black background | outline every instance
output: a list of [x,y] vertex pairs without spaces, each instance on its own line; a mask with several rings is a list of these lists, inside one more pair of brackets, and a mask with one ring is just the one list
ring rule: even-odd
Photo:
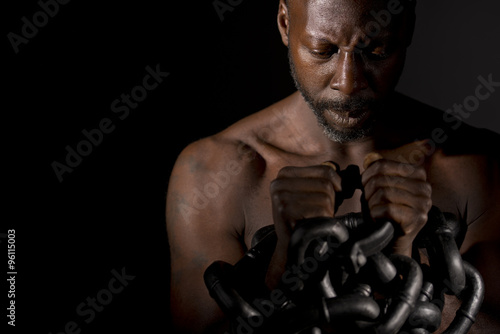
[[[61,333],[68,322],[75,321],[83,333],[169,332],[169,258],[164,213],[168,178],[177,155],[188,143],[221,130],[237,120],[286,96],[295,90],[288,73],[286,49],[281,43],[276,26],[277,1],[243,1],[220,20],[210,1],[171,1],[98,2],[74,0],[59,7],[59,11],[16,55],[7,37],[3,39],[6,70],[3,105],[5,206],[5,228],[16,227],[17,253],[17,331],[27,328],[36,329],[37,333]],[[453,6],[420,1],[418,14],[426,20],[419,23],[399,90],[444,109],[474,93],[478,76],[491,74],[500,82],[497,15],[499,11],[485,1],[474,2],[474,8],[466,0],[452,2]],[[95,129],[103,118],[111,119],[115,128],[72,172],[64,174],[64,182],[59,182],[51,166],[54,161],[64,163],[67,145],[75,148],[84,137],[81,131]],[[109,107],[113,101],[142,83],[148,65],[154,69],[158,63],[161,70],[170,74],[126,119],[120,120]],[[135,277],[88,325],[76,311],[77,306],[107,287],[113,270],[122,271]],[[25,1],[4,10],[4,37],[10,32],[20,34],[23,15],[30,19],[41,8],[36,1]],[[492,95],[468,121],[498,131],[499,92]],[[459,21],[460,15],[469,17],[468,21]]]

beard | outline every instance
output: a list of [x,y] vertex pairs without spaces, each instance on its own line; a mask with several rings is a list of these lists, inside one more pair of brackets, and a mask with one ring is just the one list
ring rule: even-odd
[[312,94],[300,83],[291,54],[289,50],[288,55],[290,66],[290,72],[297,89],[301,94],[308,105],[315,115],[319,124],[322,128],[325,135],[334,142],[343,143],[353,142],[361,140],[370,136],[373,132],[376,111],[382,107],[382,102],[376,100],[372,98],[358,97],[326,99],[322,100],[313,98]]

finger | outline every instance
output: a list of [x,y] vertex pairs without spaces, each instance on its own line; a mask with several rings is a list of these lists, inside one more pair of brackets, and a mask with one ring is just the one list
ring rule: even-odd
[[416,196],[426,197],[430,198],[432,194],[432,189],[431,185],[427,182],[419,179],[415,179],[407,178],[399,176],[379,175],[375,175],[367,181],[364,185],[364,193],[367,200],[371,198],[375,192],[382,188],[390,188],[401,189],[406,191]]
[[401,204],[387,203],[372,207],[369,212],[373,220],[388,220],[396,223],[395,226],[400,234],[405,235],[415,235],[424,226],[427,221],[427,212],[416,210],[408,206]]
[[338,165],[331,161],[327,161],[325,163],[324,161],[321,165],[327,166],[331,167],[336,173],[339,170]]
[[329,165],[318,165],[320,166],[298,167],[285,167],[280,170],[277,177],[278,179],[285,178],[308,178],[306,179],[321,178],[328,179],[332,184],[336,192],[342,191],[341,183],[341,179],[338,173]]
[[[333,208],[335,201],[335,191],[334,186],[329,179],[321,178],[280,178],[271,182],[271,193],[273,196],[273,201],[281,201],[285,199],[279,198],[283,194],[288,195],[288,193],[293,194],[297,194],[297,196],[312,196],[313,193],[321,193],[329,199],[327,206]],[[287,196],[287,200],[291,200]]]
[[373,153],[370,153],[365,156],[364,163],[363,165],[365,170],[375,161],[383,159],[383,156],[380,154],[375,152],[371,152]]
[[319,217],[333,217],[334,213],[333,206],[330,198],[323,193],[300,193],[288,191],[283,191],[273,195],[278,197],[273,200],[273,210],[276,215],[277,213],[279,219],[287,221],[293,225],[298,220]]
[[420,166],[413,165],[389,160],[381,159],[372,163],[362,174],[362,184],[365,185],[373,176],[381,174],[386,175],[395,176],[399,176],[407,178],[412,178],[426,181],[427,177],[425,169]]
[[392,187],[386,187],[382,188],[379,188],[372,196],[367,198],[368,205],[370,210],[374,207],[380,205],[391,203],[403,205],[413,208],[419,211],[427,212],[431,209],[432,203],[430,196],[420,195],[416,195],[404,189]]

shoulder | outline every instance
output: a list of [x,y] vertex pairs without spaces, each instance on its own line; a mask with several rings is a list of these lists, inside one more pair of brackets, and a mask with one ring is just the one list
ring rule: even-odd
[[238,205],[241,213],[241,204],[255,180],[259,178],[264,172],[266,165],[260,149],[257,132],[262,121],[262,115],[255,113],[237,122],[221,132],[188,144],[181,152],[177,158],[169,179],[167,198],[167,216],[170,208],[175,211],[183,207],[190,210],[184,210],[184,213],[200,212],[206,215],[218,213],[220,209],[234,210],[234,214],[238,214]]
[[199,181],[208,178],[215,173],[227,173],[235,177],[233,181],[237,179],[249,177],[252,172],[256,172],[258,168],[259,160],[262,159],[262,153],[259,146],[259,135],[265,126],[266,109],[248,116],[233,124],[224,130],[218,133],[191,143],[184,148],[178,157],[174,167],[173,174],[181,172],[189,175],[191,180]]
[[203,198],[220,197],[220,196],[236,190],[242,185],[240,180],[246,177],[249,171],[250,164],[256,153],[243,142],[233,138],[218,134],[194,142],[186,146],[179,155],[176,161],[170,177],[169,185],[169,189],[176,189],[183,192],[198,192]]
[[437,145],[436,153],[432,160],[440,176],[448,182],[448,186],[461,196],[464,217],[470,225],[484,215],[484,219],[490,215],[499,218],[498,202],[500,201],[500,152],[498,146],[500,142],[500,135],[486,129],[479,129],[463,123],[460,127],[455,129],[448,127],[443,133],[443,142]]
[[298,112],[290,108],[290,100],[294,97],[288,97],[264,109],[250,115],[233,124],[221,132],[189,144],[180,154],[174,168],[174,172],[184,171],[189,173],[196,178],[206,178],[211,173],[226,171],[233,174],[243,181],[250,177],[259,177],[270,161],[276,158],[276,152],[290,152],[295,148],[285,139],[292,137],[291,132],[296,130],[297,116]]
[[498,144],[500,140],[500,135],[487,129],[477,128],[467,124],[461,119],[454,115],[441,111],[438,118],[432,124],[428,138],[428,149],[433,153],[430,157],[430,173],[429,177],[437,194],[446,195],[436,200],[446,202],[451,198],[455,199],[454,205],[460,216],[469,226],[468,236],[464,243],[463,250],[478,242],[490,240],[495,242],[500,240],[500,209],[498,205],[500,198],[500,152]]
[[177,181],[177,177],[186,177],[185,182],[192,182],[209,181],[214,175],[227,174],[234,177],[239,176],[243,176],[244,172],[248,170],[250,164],[255,158],[256,152],[244,141],[221,134],[217,134],[212,136],[201,139],[186,146],[179,155],[175,164],[172,174],[171,181]]
[[[430,134],[429,141],[432,141],[437,153],[435,161],[443,165],[448,171],[452,171],[456,174],[468,177],[458,183],[467,183],[468,178],[478,182],[476,185],[488,190],[488,185],[498,185],[500,154],[500,134],[487,129],[474,127],[466,123],[456,115],[451,114],[447,112],[441,112],[439,121],[433,123],[434,125],[433,130]],[[474,188],[474,184],[468,184],[469,187]]]
[[[427,141],[428,148],[432,154],[439,153],[434,156],[442,158],[455,158],[478,161],[487,160],[492,162],[499,160],[500,156],[500,134],[487,129],[477,128],[468,124],[457,114],[435,108],[426,104],[408,97],[401,94],[397,94],[395,100],[397,108],[396,112],[403,114],[397,117],[393,126],[398,129],[398,134],[408,139],[409,142],[423,140]],[[402,121],[401,118],[407,118]]]
[[410,117],[400,131],[406,133],[410,133],[410,141],[415,140],[416,145],[410,146],[419,148],[408,152],[407,160],[411,162],[420,163],[425,159],[429,174],[428,176],[436,191],[445,202],[452,198],[458,201],[452,205],[460,208],[461,214],[467,217],[467,221],[471,222],[486,211],[494,211],[495,202],[500,201],[500,151],[498,143],[500,143],[500,135],[490,130],[477,128],[468,124],[458,115],[443,111],[407,97],[401,95],[397,96],[399,105],[404,107]]

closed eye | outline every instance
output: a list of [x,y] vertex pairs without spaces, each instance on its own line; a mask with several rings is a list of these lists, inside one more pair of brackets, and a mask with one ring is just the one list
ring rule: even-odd
[[336,46],[332,45],[324,48],[312,49],[309,50],[309,51],[312,55],[318,58],[322,59],[326,59],[330,58],[333,55],[337,53],[338,53],[339,48]]
[[364,54],[371,60],[383,60],[387,59],[390,55],[390,53],[387,48],[382,46],[377,46],[379,47],[368,48],[364,50]]

